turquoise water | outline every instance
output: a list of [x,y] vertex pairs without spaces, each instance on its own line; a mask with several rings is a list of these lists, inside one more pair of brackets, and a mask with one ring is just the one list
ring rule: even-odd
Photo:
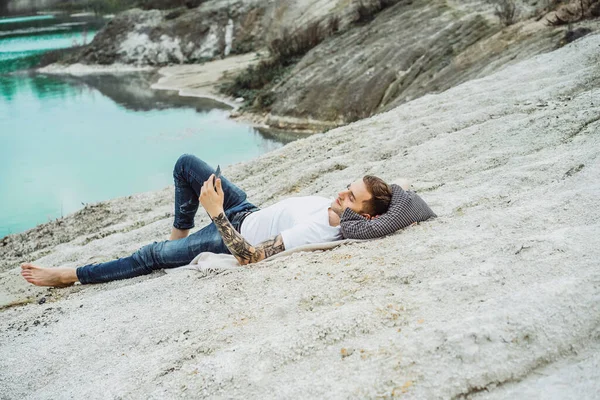
[[[82,78],[11,73],[0,75],[0,237],[25,230],[43,222],[63,216],[82,208],[84,204],[145,191],[160,189],[172,183],[172,167],[178,156],[184,153],[196,154],[211,164],[224,166],[249,159],[282,146],[281,140],[274,140],[250,127],[227,119],[227,112],[206,101],[176,96],[167,92],[150,90],[148,86],[157,77],[144,74],[135,74],[119,77],[98,75]],[[68,46],[71,40],[80,38],[81,33],[77,32],[70,36],[64,33],[0,39],[0,62],[17,59],[16,53],[27,54],[60,46]],[[13,64],[4,63],[5,70],[13,68]]]
[[4,24],[22,22],[26,22],[44,20],[50,20],[55,18],[54,15],[34,15],[36,16],[14,17],[6,17],[0,18],[0,24]]
[[29,68],[37,64],[41,55],[50,50],[67,48],[74,45],[80,45],[84,43],[88,43],[92,39],[96,32],[60,32],[50,31],[52,32],[44,35],[12,37],[8,37],[4,38],[0,35],[0,68],[5,72],[12,72],[21,69]]
[[37,64],[41,55],[49,50],[62,49],[90,43],[100,27],[107,23],[104,18],[86,16],[77,18],[72,18],[65,15],[56,16],[52,15],[41,15],[24,17],[0,18],[0,73],[6,73],[21,69],[29,68]]

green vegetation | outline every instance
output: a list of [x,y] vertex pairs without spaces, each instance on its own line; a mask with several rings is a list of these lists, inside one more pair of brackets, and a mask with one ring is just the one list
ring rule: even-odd
[[375,15],[383,10],[400,2],[402,0],[359,0],[356,7],[356,16],[354,22],[358,24],[364,23],[368,23],[374,19]]
[[115,14],[126,10],[132,8],[136,5],[136,0],[89,0],[87,4],[90,9],[97,15],[110,14]]
[[[340,18],[335,15],[326,20],[312,22],[303,27],[292,30],[285,29],[274,39],[268,43],[270,58],[248,68],[220,87],[221,92],[236,98],[245,98],[243,109],[250,109],[254,111],[269,111],[276,98],[275,92],[273,90],[285,77],[302,57],[328,37],[338,33],[340,28]],[[389,7],[401,2],[403,0],[361,0],[356,3],[356,16],[353,23],[365,23],[371,21],[376,14]],[[252,49],[252,43],[244,43],[237,48],[234,42],[235,53],[241,53],[243,49]]]
[[501,23],[505,26],[509,26],[515,23],[517,19],[519,13],[516,5],[514,0],[490,0],[490,3],[494,4],[495,8],[494,14],[498,17]]
[[115,14],[137,6],[138,4],[138,0],[86,0],[82,1],[69,0],[61,2],[52,7],[56,9],[71,13],[84,11],[87,12],[93,12],[97,15]]
[[240,97],[244,98],[244,108],[254,108],[257,110],[269,110],[275,99],[271,90],[273,86],[282,80],[294,64],[285,65],[273,59],[262,60],[257,66],[251,66],[239,74],[230,82],[221,85],[220,90],[226,94],[237,98]]
[[278,83],[282,81],[293,67],[305,54],[339,29],[339,17],[332,17],[324,24],[318,21],[310,23],[304,27],[293,31],[285,30],[268,44],[270,58],[262,61],[257,66],[251,66],[239,74],[230,82],[221,85],[220,91],[230,96],[244,98],[244,108],[259,111],[268,111],[275,100],[275,94],[272,90]]
[[270,53],[274,60],[283,65],[289,64],[294,62],[296,58],[300,57],[316,46],[332,33],[327,29],[323,29],[320,22],[311,22],[304,28],[291,32],[285,28],[279,36],[270,42],[268,46]]
[[167,10],[179,8],[189,9],[197,7],[204,1],[202,0],[137,0],[137,5],[141,8],[147,10],[154,9]]
[[80,50],[82,50],[86,45],[75,45],[70,47],[61,49],[51,50],[44,53],[40,56],[36,65],[34,66],[37,68],[43,67],[52,64],[56,63],[60,63],[67,64],[77,62],[77,58]]

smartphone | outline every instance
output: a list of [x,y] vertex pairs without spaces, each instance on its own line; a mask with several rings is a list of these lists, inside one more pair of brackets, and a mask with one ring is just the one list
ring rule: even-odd
[[218,165],[216,171],[214,175],[215,175],[213,179],[213,185],[215,192],[216,190],[216,179],[221,177],[221,172],[220,165]]

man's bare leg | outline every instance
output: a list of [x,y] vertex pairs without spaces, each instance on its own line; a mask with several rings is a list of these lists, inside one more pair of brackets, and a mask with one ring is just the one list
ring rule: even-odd
[[171,235],[169,240],[176,240],[184,238],[188,236],[190,230],[189,229],[185,230],[181,230],[173,227],[172,230]]
[[29,282],[38,286],[48,286],[61,287],[68,286],[78,281],[78,278],[76,274],[76,270],[71,268],[45,268],[34,265],[30,263],[25,263],[21,265],[22,270],[21,275]]

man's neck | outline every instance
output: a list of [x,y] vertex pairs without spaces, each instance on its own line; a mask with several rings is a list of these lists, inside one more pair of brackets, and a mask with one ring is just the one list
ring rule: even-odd
[[336,227],[340,225],[340,216],[337,214],[329,207],[328,209],[329,219],[329,225],[333,227]]

